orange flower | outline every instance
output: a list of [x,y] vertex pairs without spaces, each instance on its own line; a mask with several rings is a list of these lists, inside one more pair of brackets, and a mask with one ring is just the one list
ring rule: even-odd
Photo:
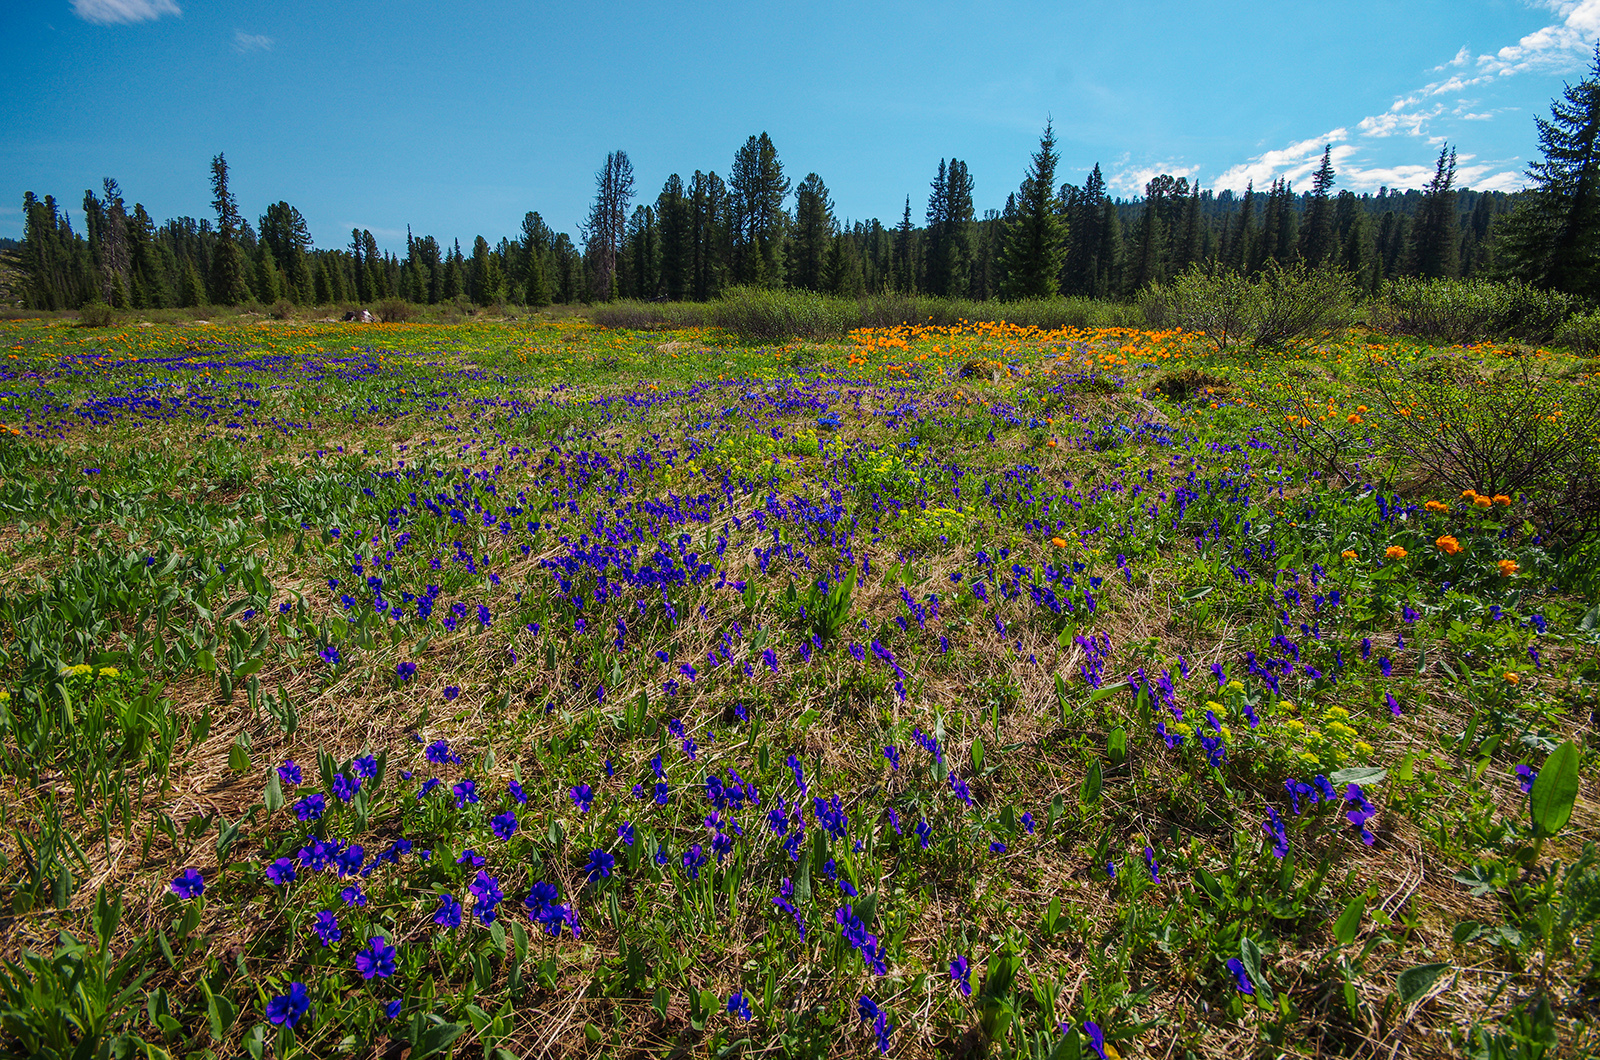
[[1385,552],[1385,557],[1389,559],[1404,559],[1408,555],[1407,550],[1399,546],[1389,546]]
[[1436,545],[1439,549],[1447,554],[1453,555],[1462,551],[1462,547],[1456,538],[1450,535],[1446,535],[1439,537],[1436,541]]
[[1506,671],[1504,675],[1505,681],[1513,685],[1517,685],[1520,684],[1520,676],[1517,672]]
[[1357,557],[1357,553],[1352,550],[1344,550],[1341,554],[1341,558],[1347,560],[1355,560]]
[[1492,502],[1507,507],[1509,507],[1511,503],[1511,499],[1508,495],[1498,494],[1492,497]]
[[1051,543],[1058,548],[1064,548],[1068,545],[1067,541],[1060,537],[1051,537]]
[[1518,565],[1514,560],[1508,559],[1501,559],[1497,564],[1499,571],[1502,576],[1509,577],[1515,574],[1520,569]]
[[1473,499],[1474,505],[1481,508],[1487,508],[1491,506],[1492,502],[1492,498],[1484,495],[1475,495]]
[[1438,501],[1427,501],[1424,506],[1426,510],[1441,513],[1448,513],[1450,506]]
[[1470,501],[1474,501],[1478,495],[1474,489],[1469,488],[1460,494],[1461,499]]

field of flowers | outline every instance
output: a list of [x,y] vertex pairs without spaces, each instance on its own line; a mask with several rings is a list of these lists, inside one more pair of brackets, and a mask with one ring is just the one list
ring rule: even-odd
[[1387,417],[1427,415],[1368,386],[1374,365],[1452,365],[1492,389],[1509,365],[1533,373],[1545,431],[1599,382],[1593,362],[1515,347],[1431,348],[1364,333],[1294,354],[1227,354],[1182,332],[1026,329],[995,323],[854,332],[845,343],[752,347],[712,331],[627,332],[572,320],[447,326],[294,324],[85,328],[35,320],[0,325],[0,1052],[45,1057],[980,1055],[1063,1058],[1250,1056],[1578,1056],[1600,1051],[1600,867],[1594,737],[1600,670],[1600,549],[1521,493],[1445,487],[1374,433]]

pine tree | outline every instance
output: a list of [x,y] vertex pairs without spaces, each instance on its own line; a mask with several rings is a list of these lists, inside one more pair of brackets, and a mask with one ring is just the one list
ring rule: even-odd
[[1424,198],[1412,229],[1412,240],[1407,261],[1409,273],[1427,278],[1454,278],[1459,271],[1459,240],[1456,196],[1453,187],[1456,165],[1456,150],[1447,144],[1442,147],[1436,166],[1436,172],[1424,192]]
[[892,286],[895,291],[906,294],[916,294],[917,263],[913,237],[914,233],[908,195],[906,199],[902,221],[895,229],[892,264]]
[[1069,232],[1055,184],[1055,170],[1059,161],[1052,123],[1047,122],[1038,150],[1032,155],[1032,165],[1016,196],[1015,219],[1007,224],[1001,246],[1001,260],[1005,276],[1003,294],[1010,299],[1050,297],[1057,293],[1057,282]]
[[728,184],[733,242],[733,278],[735,283],[757,286],[778,286],[782,280],[780,265],[787,220],[782,204],[790,189],[790,182],[785,178],[773,142],[764,131],[759,137],[751,136],[735,155]]
[[661,280],[665,296],[672,301],[682,301],[689,295],[692,280],[694,252],[694,231],[691,204],[680,175],[674,173],[668,177],[657,199],[656,207],[661,245]]
[[525,215],[522,226],[523,293],[526,304],[535,307],[543,307],[550,303],[552,295],[549,268],[549,258],[554,235],[537,212],[529,211]]
[[859,298],[866,292],[861,260],[856,250],[855,240],[850,233],[841,232],[832,236],[822,271],[822,290],[834,295],[847,298]]
[[929,293],[943,297],[961,297],[967,293],[972,258],[971,227],[973,219],[972,180],[964,163],[952,157],[947,165],[942,159],[930,195],[926,219],[924,254],[925,268],[924,286]]
[[1533,183],[1526,201],[1500,225],[1502,234],[1495,252],[1504,273],[1546,288],[1564,291],[1600,302],[1600,47],[1597,43],[1593,64],[1587,77],[1576,85],[1565,85],[1560,99],[1551,101],[1551,120],[1536,119],[1542,159],[1529,165],[1528,174]]
[[833,204],[825,184],[816,173],[809,173],[797,188],[794,230],[790,246],[789,284],[805,290],[818,291],[824,288],[824,266],[834,240]]
[[275,302],[284,297],[282,278],[270,246],[265,242],[258,242],[255,272],[256,276],[255,290],[261,301],[268,303]]
[[1330,193],[1336,175],[1331,163],[1331,145],[1326,145],[1320,166],[1314,177],[1311,201],[1299,239],[1299,255],[1309,266],[1316,268],[1335,256],[1338,245]]
[[1081,190],[1069,185],[1064,190],[1063,199],[1066,203],[1069,225],[1068,247],[1064,260],[1060,287],[1064,294],[1096,297],[1096,283],[1099,272],[1098,262],[1102,239],[1103,205],[1105,200],[1104,181],[1100,167],[1096,162]]
[[633,169],[625,151],[610,152],[596,175],[596,196],[583,230],[585,253],[592,267],[593,294],[597,300],[607,301],[614,297],[617,265],[625,239],[629,208],[634,190]]
[[728,227],[727,188],[715,172],[706,173],[696,170],[691,179],[688,195],[690,201],[692,260],[691,274],[692,296],[697,301],[707,301],[719,295],[730,266],[732,237]]
[[1240,272],[1249,271],[1254,268],[1256,235],[1254,224],[1254,193],[1253,180],[1248,183],[1241,205],[1237,222],[1232,227],[1223,252],[1223,258],[1227,265]]
[[223,154],[219,153],[212,161],[213,206],[218,216],[218,244],[212,256],[210,278],[211,303],[222,305],[237,305],[253,300],[247,276],[251,270],[248,260],[238,242],[241,220],[236,202],[228,187],[228,168]]
[[628,225],[628,256],[630,267],[631,296],[642,299],[655,299],[660,293],[660,255],[659,232],[654,211],[650,206],[637,206]]

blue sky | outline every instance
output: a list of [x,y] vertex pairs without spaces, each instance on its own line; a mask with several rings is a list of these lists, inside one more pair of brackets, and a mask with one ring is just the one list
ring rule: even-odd
[[1186,175],[1216,189],[1287,176],[1302,187],[1330,141],[1341,186],[1361,191],[1424,184],[1443,141],[1459,147],[1459,187],[1514,189],[1537,146],[1533,118],[1586,69],[1600,31],[1600,0],[1354,0],[1333,4],[1285,0],[1073,2],[760,2],[455,3],[150,0],[8,0],[0,20],[0,236],[20,237],[22,193],[53,194],[81,217],[82,192],[111,175],[156,218],[209,215],[209,159],[225,151],[242,212],[253,220],[280,198],[300,208],[319,247],[347,244],[351,227],[369,228],[384,246],[403,249],[405,227],[445,239],[514,236],[527,209],[576,237],[606,152],[625,149],[637,175],[636,203],[652,201],[670,172],[727,171],[745,137],[767,130],[793,183],[815,170],[831,189],[838,217],[897,222],[907,193],[919,224],[940,158],[967,161],[979,210],[1000,207],[1022,177],[1047,116],[1054,120],[1062,154],[1061,179],[1076,182],[1098,161],[1116,195],[1136,195],[1155,173]]

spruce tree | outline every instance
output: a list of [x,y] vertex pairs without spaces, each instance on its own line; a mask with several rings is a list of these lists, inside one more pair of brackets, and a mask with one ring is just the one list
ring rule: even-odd
[[1407,263],[1408,273],[1426,278],[1454,278],[1459,272],[1459,228],[1453,183],[1456,169],[1456,150],[1447,144],[1442,147],[1436,166],[1436,172],[1424,192],[1423,203],[1415,219]]
[[735,283],[759,286],[779,286],[782,280],[780,265],[788,218],[782,206],[791,186],[785,177],[772,140],[764,131],[758,136],[751,136],[735,155],[728,184],[728,191],[733,241],[733,278]]
[[660,234],[661,256],[661,279],[664,295],[671,301],[683,301],[690,293],[693,270],[694,247],[693,242],[694,233],[691,203],[680,175],[674,173],[668,177],[657,199],[656,212]]
[[527,306],[542,307],[550,303],[552,296],[549,263],[553,234],[538,213],[531,211],[525,214],[522,227],[522,248],[524,296]]
[[1311,200],[1299,238],[1299,255],[1310,267],[1317,267],[1336,256],[1337,239],[1330,193],[1335,177],[1335,172],[1331,163],[1331,145],[1326,145],[1320,166],[1314,177]]
[[1055,183],[1055,170],[1059,161],[1052,123],[1047,122],[1038,150],[1032,155],[1032,165],[1016,196],[1015,219],[1007,224],[1000,250],[1005,277],[1003,294],[1011,299],[1051,297],[1057,293],[1057,284],[1068,233]]
[[908,194],[906,198],[902,222],[895,228],[892,265],[892,286],[895,291],[906,294],[915,294],[917,289],[917,259],[914,243],[914,232]]
[[1597,43],[1593,63],[1586,78],[1576,85],[1565,85],[1561,98],[1552,101],[1550,120],[1536,118],[1542,160],[1529,164],[1528,175],[1533,185],[1524,203],[1499,225],[1502,233],[1496,248],[1499,268],[1510,276],[1544,287],[1576,294],[1600,302],[1600,47]]
[[1104,181],[1100,168],[1096,162],[1081,190],[1069,185],[1062,199],[1066,200],[1069,223],[1068,246],[1062,272],[1061,289],[1064,294],[1096,297],[1096,280],[1099,272],[1098,257],[1101,249],[1104,193]]
[[818,291],[824,289],[824,266],[834,240],[833,204],[825,184],[816,173],[809,173],[797,188],[793,238],[790,244],[789,283],[804,290]]
[[256,279],[255,290],[261,301],[267,303],[273,303],[284,297],[282,278],[270,246],[264,242],[259,242],[257,250],[257,258],[255,270]]
[[236,305],[252,301],[248,277],[251,270],[249,262],[237,241],[241,226],[241,220],[236,201],[228,188],[228,168],[223,154],[219,153],[212,161],[213,206],[218,216],[218,244],[212,256],[210,275],[210,295],[212,304]]

